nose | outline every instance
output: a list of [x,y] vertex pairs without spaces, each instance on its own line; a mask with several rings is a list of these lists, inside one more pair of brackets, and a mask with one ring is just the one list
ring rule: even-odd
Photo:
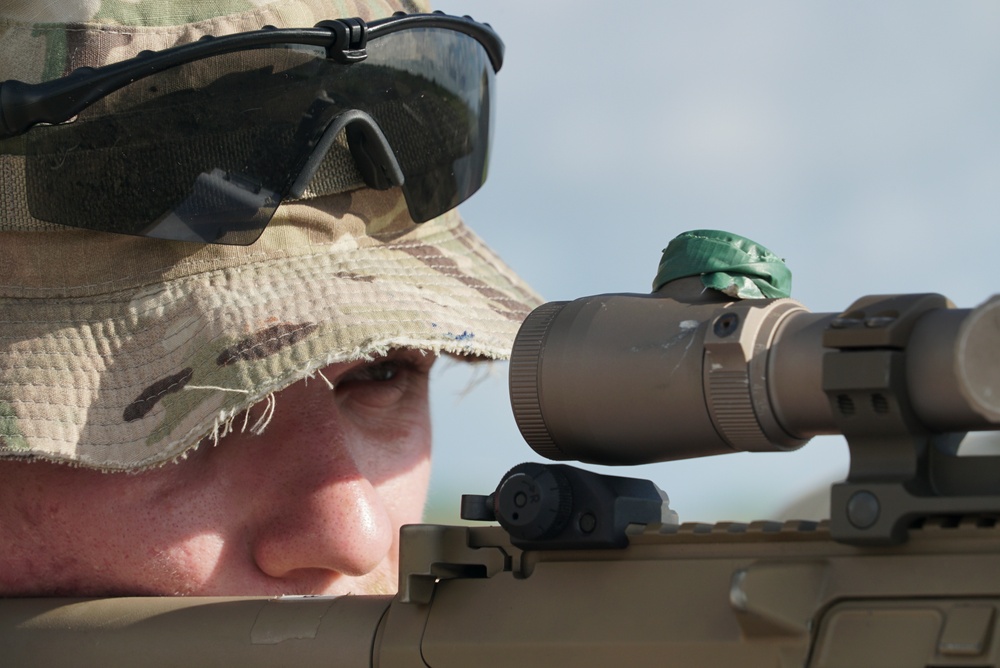
[[317,489],[286,490],[284,498],[275,502],[267,522],[258,528],[254,537],[253,556],[259,569],[270,577],[286,579],[295,577],[297,572],[317,569],[337,572],[350,576],[361,576],[373,571],[389,554],[393,544],[392,522],[379,494],[368,480],[361,476],[347,477],[342,476],[335,480],[328,480]]

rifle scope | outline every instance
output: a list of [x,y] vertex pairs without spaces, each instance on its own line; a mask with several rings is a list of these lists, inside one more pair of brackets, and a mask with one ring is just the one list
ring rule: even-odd
[[551,459],[614,465],[640,464],[740,451],[795,450],[815,435],[854,432],[874,435],[902,430],[946,434],[998,428],[1000,415],[1000,295],[973,309],[956,309],[946,298],[935,294],[864,297],[842,313],[812,313],[791,299],[736,299],[706,287],[697,275],[671,280],[651,294],[607,294],[544,304],[530,314],[516,337],[509,369],[511,405],[522,436],[537,453]]

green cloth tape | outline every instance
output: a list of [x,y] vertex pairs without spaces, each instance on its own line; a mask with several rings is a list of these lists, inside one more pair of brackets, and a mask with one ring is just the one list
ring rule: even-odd
[[704,285],[735,298],[749,299],[790,297],[791,288],[791,272],[782,260],[766,248],[744,237],[722,231],[710,230],[696,230],[683,233],[672,240],[664,251],[653,286],[653,291],[657,291],[665,284],[675,279],[691,276],[701,276]]

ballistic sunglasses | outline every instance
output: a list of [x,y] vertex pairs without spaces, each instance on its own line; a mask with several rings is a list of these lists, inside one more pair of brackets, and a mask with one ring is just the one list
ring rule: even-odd
[[368,22],[357,19],[326,20],[309,29],[265,29],[233,35],[212,37],[97,68],[82,68],[60,79],[33,85],[11,80],[0,83],[0,154],[24,156],[27,208],[34,218],[73,227],[185,241],[245,245],[257,240],[281,202],[305,196],[319,167],[332,165],[332,180],[380,189],[401,186],[412,220],[422,223],[453,208],[479,190],[487,175],[496,73],[502,64],[503,42],[488,25],[437,13],[404,15]]

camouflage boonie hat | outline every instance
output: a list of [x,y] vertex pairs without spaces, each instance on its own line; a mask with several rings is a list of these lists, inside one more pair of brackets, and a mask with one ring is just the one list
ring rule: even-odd
[[[359,174],[338,166],[319,171],[304,199],[282,205],[257,243],[247,247],[190,244],[71,229],[32,219],[25,206],[23,166],[16,156],[0,156],[0,458],[48,460],[107,470],[139,470],[175,460],[207,436],[224,434],[236,415],[275,392],[333,363],[369,358],[402,347],[467,356],[506,358],[520,322],[540,299],[465,226],[455,211],[420,226],[413,224],[400,190],[378,191],[365,188]],[[261,0],[79,0],[55,3],[0,0],[0,81],[14,79],[32,83],[59,77],[81,66],[98,66],[201,37],[256,29],[263,26],[308,27],[326,19],[358,16],[368,19],[427,8],[376,1]]]

